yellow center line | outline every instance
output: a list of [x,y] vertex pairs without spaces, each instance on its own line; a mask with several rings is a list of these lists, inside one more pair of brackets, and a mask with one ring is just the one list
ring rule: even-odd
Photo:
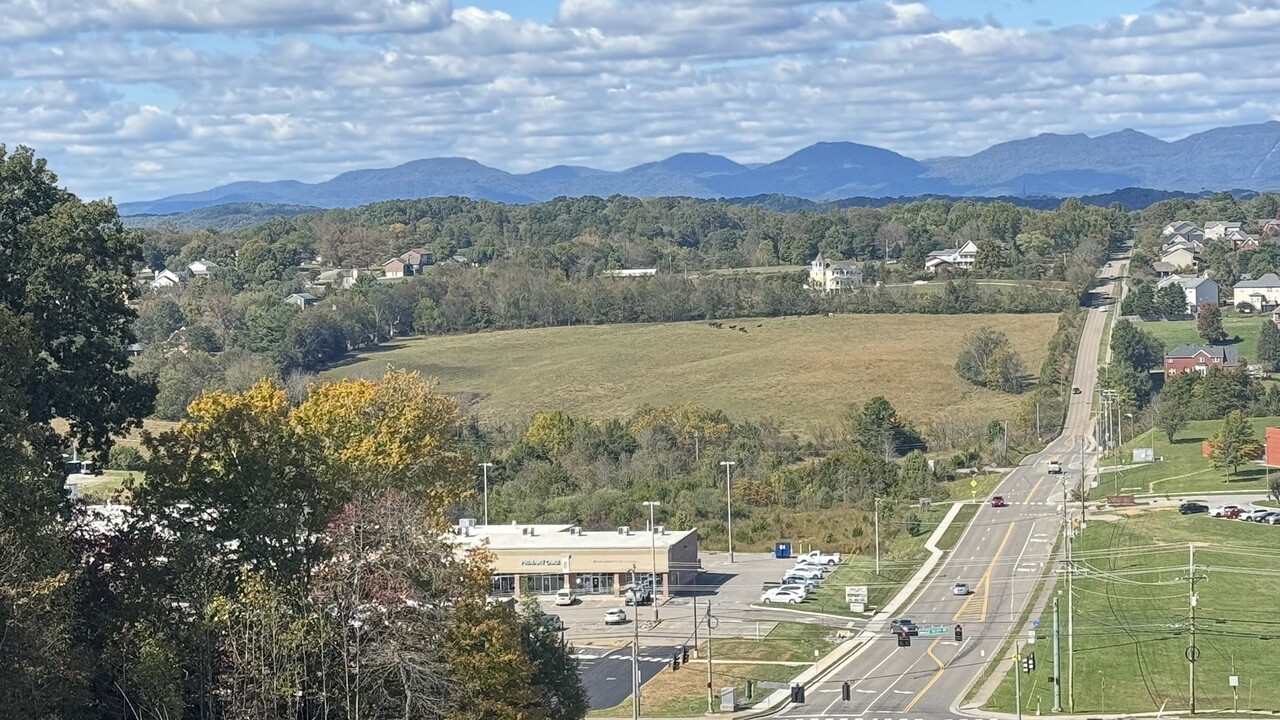
[[938,669],[934,674],[904,708],[903,712],[910,711],[923,696],[936,682],[941,676],[945,669],[943,662],[933,652],[934,648],[941,642],[941,638],[936,638],[927,649],[926,653],[936,664]]

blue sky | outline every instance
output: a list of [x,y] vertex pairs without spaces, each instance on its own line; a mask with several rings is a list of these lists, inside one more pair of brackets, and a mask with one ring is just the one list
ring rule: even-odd
[[563,163],[618,169],[688,151],[713,152],[744,162],[770,162],[818,141],[856,141],[920,158],[970,154],[999,143],[1047,132],[1101,134],[1131,127],[1169,141],[1214,127],[1272,121],[1280,99],[1273,68],[1280,66],[1280,0],[575,0],[129,0],[27,0],[9,6],[0,33],[0,143],[32,145],[72,190],[90,198],[146,199],[243,180],[322,180],[351,169],[392,166],[423,157],[460,156],[516,173]]

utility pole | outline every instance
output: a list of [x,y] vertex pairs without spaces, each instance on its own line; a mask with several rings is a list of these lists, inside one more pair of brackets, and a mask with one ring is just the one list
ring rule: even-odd
[[639,624],[638,619],[633,619],[632,670],[633,691],[632,696],[633,701],[632,706],[632,720],[639,720],[640,714],[640,679],[638,659],[639,639]]
[[879,509],[881,498],[877,497],[874,499],[875,509],[875,519],[874,523],[875,531],[875,571],[878,576],[880,573],[880,547],[879,524]]
[[1041,422],[1040,403],[1037,399],[1036,406],[1036,433],[1038,442],[1042,438],[1041,429]]
[[487,477],[489,468],[494,464],[491,462],[485,462],[480,464],[483,471],[483,502],[484,508],[483,512],[484,518],[484,523],[487,527],[489,523],[488,498],[488,481]]
[[1189,594],[1189,644],[1187,652],[1189,679],[1190,713],[1194,715],[1196,711],[1195,684],[1195,663],[1198,658],[1198,649],[1196,645],[1196,635],[1195,612],[1197,604],[1197,597],[1195,591],[1195,583],[1197,579],[1195,572],[1194,553],[1194,544],[1189,542],[1189,559],[1188,572]]
[[1061,689],[1062,681],[1060,657],[1060,632],[1058,606],[1058,598],[1054,596],[1052,609],[1053,629],[1052,649],[1053,653],[1053,673],[1054,677],[1053,690],[1053,703],[1052,712],[1057,713],[1061,712]]
[[[654,519],[654,512],[656,507],[661,505],[660,501],[646,501],[641,504],[648,507],[650,512],[649,533],[651,537],[651,560],[652,566],[651,573],[652,585],[651,589],[652,593],[651,602],[653,613],[653,620],[656,624],[659,620],[658,600],[657,596],[658,588],[658,578],[656,558],[656,538],[657,530]],[[668,572],[668,584],[671,576]]]
[[694,432],[695,448],[695,463],[698,463],[700,460],[700,435],[699,431],[695,430]]
[[1020,650],[1016,641],[1014,644],[1014,654],[1015,666],[1014,670],[1015,684],[1015,698],[1016,704],[1017,720],[1022,720],[1022,698],[1020,681],[1021,671],[1020,665],[1021,661]]
[[708,641],[707,654],[707,693],[708,713],[714,713],[713,700],[713,680],[712,657],[711,642],[712,628],[711,605],[710,597],[708,598],[707,609],[707,637]]
[[[1074,712],[1074,620],[1073,601],[1074,595],[1073,590],[1074,562],[1072,558],[1072,541],[1069,537],[1067,545],[1067,633],[1068,655],[1067,669],[1068,681],[1068,712]],[[1083,528],[1083,516],[1081,522]]]
[[728,554],[730,563],[734,563],[732,523],[731,477],[731,467],[736,464],[734,461],[721,461],[720,465],[724,466],[726,471],[726,489],[727,511]]
[[692,655],[695,659],[699,657],[699,630],[700,620],[698,614],[698,603],[696,594],[693,599],[693,650]]

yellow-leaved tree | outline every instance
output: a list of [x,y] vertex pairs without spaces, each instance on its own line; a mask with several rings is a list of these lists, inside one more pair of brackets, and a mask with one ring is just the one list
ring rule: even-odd
[[434,383],[423,380],[418,373],[391,369],[379,380],[345,380],[313,387],[307,400],[291,412],[291,422],[320,462],[319,473],[341,498],[366,498],[388,490],[399,490],[414,496],[439,511],[472,493],[471,461],[465,450],[454,441],[463,421],[455,400],[435,391]]

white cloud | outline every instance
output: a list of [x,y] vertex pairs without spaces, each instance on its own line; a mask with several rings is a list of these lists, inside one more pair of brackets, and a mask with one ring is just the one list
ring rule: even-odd
[[741,161],[770,161],[819,140],[850,140],[881,145],[919,158],[975,152],[991,144],[1045,132],[1107,132],[1130,126],[1170,139],[1217,125],[1271,120],[1277,102],[1272,70],[1280,63],[1280,1],[1173,0],[1140,17],[1114,18],[1097,26],[1006,28],[989,21],[940,19],[926,3],[885,0],[563,0],[554,21],[541,23],[443,1],[320,0],[26,0],[9,8],[10,20],[0,32],[0,142],[32,144],[76,192],[135,200],[242,179],[322,179],[348,169],[391,165],[421,157],[460,155],[516,172],[562,163],[618,168],[693,149],[722,153]]

